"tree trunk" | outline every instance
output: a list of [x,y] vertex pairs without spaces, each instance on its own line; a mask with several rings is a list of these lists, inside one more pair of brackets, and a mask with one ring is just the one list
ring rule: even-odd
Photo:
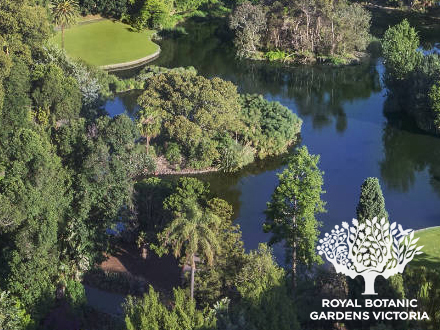
[[146,139],[146,143],[147,141],[146,146],[146,153],[149,154],[150,139],[150,136],[147,136]]
[[365,290],[363,294],[364,295],[377,295],[377,294],[374,287],[376,276],[377,278],[377,274],[373,273],[368,273],[363,275],[364,280],[365,284]]
[[146,260],[147,259],[148,251],[146,245],[143,245],[141,251],[141,253],[142,259]]
[[64,25],[61,25],[62,37],[62,49],[64,49]]
[[297,264],[296,260],[297,256],[296,245],[296,241],[293,242],[292,251],[292,285],[293,293],[295,293],[296,287],[296,278]]
[[191,285],[190,289],[191,301],[193,300],[194,296],[194,284],[195,266],[194,255],[192,255],[191,258]]
[[334,55],[335,48],[335,44],[334,27],[334,23],[332,19],[331,26],[332,39],[331,44],[331,55]]

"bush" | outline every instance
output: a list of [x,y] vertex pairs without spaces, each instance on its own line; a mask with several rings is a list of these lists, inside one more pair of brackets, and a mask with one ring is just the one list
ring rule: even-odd
[[180,164],[182,159],[181,151],[179,146],[178,144],[174,142],[169,142],[171,143],[168,143],[165,155],[165,158],[172,164]]
[[246,145],[244,146],[237,143],[234,141],[220,150],[221,155],[220,160],[220,169],[225,172],[234,172],[254,161],[254,150],[250,147]]
[[288,55],[285,51],[280,50],[276,50],[274,51],[269,51],[265,53],[265,57],[270,61],[284,61]]
[[85,293],[84,287],[81,282],[73,280],[68,280],[66,284],[66,297],[69,303],[73,308],[78,309],[83,308],[87,303],[87,299]]
[[24,309],[19,301],[9,296],[9,293],[2,291],[0,293],[0,329],[8,329],[19,330],[31,328],[34,323]]

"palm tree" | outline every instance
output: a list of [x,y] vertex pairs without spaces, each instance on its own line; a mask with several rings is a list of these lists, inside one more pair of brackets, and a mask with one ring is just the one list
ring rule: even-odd
[[159,109],[149,108],[145,108],[138,111],[137,118],[137,126],[141,135],[146,138],[147,143],[146,146],[146,151],[148,155],[149,151],[150,139],[156,137],[160,133],[162,121],[162,113]]
[[177,258],[183,255],[185,264],[190,264],[191,268],[191,288],[190,290],[191,300],[193,300],[194,294],[194,277],[196,268],[195,259],[196,255],[206,259],[207,263],[212,266],[215,254],[219,249],[220,244],[216,229],[218,229],[220,224],[220,218],[206,209],[202,209],[195,200],[191,199],[184,202],[184,211],[177,213],[175,219],[165,228],[163,232],[159,234],[159,239],[163,248],[171,247],[174,255]]
[[62,35],[62,47],[64,50],[64,29],[75,23],[78,16],[79,8],[78,3],[74,0],[53,0],[52,5],[52,12],[53,20],[55,24],[61,27]]

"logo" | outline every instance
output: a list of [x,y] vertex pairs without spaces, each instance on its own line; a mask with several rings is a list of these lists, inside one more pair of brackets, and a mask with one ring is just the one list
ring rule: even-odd
[[422,254],[420,250],[424,247],[415,245],[420,238],[414,238],[414,231],[410,229],[404,231],[401,225],[396,226],[395,222],[391,224],[383,217],[379,222],[376,217],[371,220],[367,220],[363,222],[353,219],[351,228],[347,222],[342,222],[342,229],[337,225],[331,230],[330,234],[325,232],[325,237],[319,240],[320,245],[317,248],[320,255],[325,255],[327,260],[333,264],[337,272],[353,278],[359,275],[363,277],[365,282],[365,290],[364,295],[376,295],[374,285],[376,277],[380,275],[387,278],[398,273],[402,273],[406,265],[417,255]]

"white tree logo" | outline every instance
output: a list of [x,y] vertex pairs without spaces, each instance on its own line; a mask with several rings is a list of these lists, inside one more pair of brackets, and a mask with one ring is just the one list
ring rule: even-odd
[[378,275],[388,278],[398,273],[402,273],[406,265],[413,259],[415,255],[421,254],[421,250],[424,246],[415,246],[419,238],[414,238],[414,231],[410,229],[404,231],[401,225],[396,228],[396,222],[391,224],[383,217],[379,222],[376,217],[371,220],[367,220],[361,223],[357,220],[353,219],[351,228],[347,222],[342,222],[342,229],[337,224],[330,234],[326,232],[324,238],[319,240],[320,245],[317,248],[320,255],[325,254],[327,260],[333,264],[337,272],[345,274],[353,279],[359,275],[363,276],[365,283],[365,290],[364,295],[376,295],[374,287],[375,280]]

